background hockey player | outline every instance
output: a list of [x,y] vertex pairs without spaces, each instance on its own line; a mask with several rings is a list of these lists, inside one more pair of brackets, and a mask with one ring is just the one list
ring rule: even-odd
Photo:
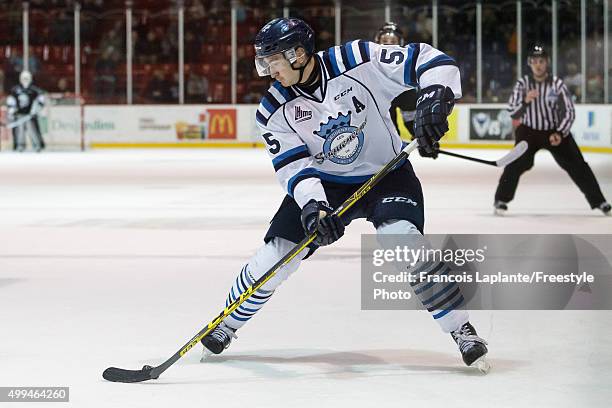
[[575,116],[575,112],[571,95],[561,78],[548,73],[549,61],[548,52],[540,45],[536,45],[529,51],[528,62],[531,72],[518,80],[509,101],[508,109],[513,119],[520,119],[520,124],[515,131],[515,142],[526,141],[529,149],[518,159],[505,167],[496,191],[494,205],[496,214],[500,215],[507,211],[507,204],[513,199],[521,175],[533,167],[535,153],[542,148],[549,150],[559,166],[566,171],[585,196],[591,207],[600,209],[605,215],[611,215],[611,206],[605,199],[593,172],[580,151],[570,132]]
[[[409,161],[389,174],[340,219],[332,211],[363,183],[400,152],[402,142],[393,125],[389,112],[392,99],[408,89],[419,89],[419,97],[416,104],[415,135],[421,148],[428,153],[448,129],[447,117],[461,92],[459,71],[453,59],[426,44],[410,44],[406,47],[388,46],[357,40],[318,53],[314,53],[314,32],[304,21],[292,19],[273,19],[261,29],[255,39],[256,67],[260,76],[271,76],[275,81],[263,97],[256,114],[256,119],[279,182],[287,193],[264,238],[265,243],[244,266],[230,290],[227,303],[233,301],[308,234],[317,232],[314,246],[304,249],[202,341],[206,351],[219,354],[229,345],[236,332],[261,309],[281,283],[319,246],[330,245],[341,237],[351,220],[364,217],[375,226],[377,234],[410,234],[421,236],[424,226],[423,198],[420,184]],[[481,360],[487,352],[486,342],[477,336],[466,311],[459,309],[464,299],[458,288],[446,292],[436,285],[426,290],[419,283],[413,287],[423,303],[444,332],[451,333],[467,365]],[[442,263],[427,263],[418,271],[439,274],[445,271]]]
[[6,102],[9,122],[23,121],[12,129],[13,139],[13,149],[20,151],[25,150],[26,144],[26,133],[30,135],[32,145],[33,149],[39,152],[45,148],[45,144],[40,129],[38,122],[38,114],[44,105],[44,95],[42,90],[32,84],[32,74],[25,70],[20,73],[19,84],[12,88]]
[[[398,133],[403,141],[409,141],[413,139],[414,135],[414,120],[416,112],[417,88],[404,91],[392,100],[390,111],[390,115]],[[403,33],[399,28],[397,24],[393,22],[386,22],[379,30],[375,38],[375,42],[382,45],[394,45],[403,46],[405,42]],[[436,142],[430,154],[423,149],[421,147],[418,152],[424,157],[428,157],[437,158],[439,146]]]
[[[417,95],[416,89],[410,89],[405,91],[394,99],[391,104],[390,114],[397,131],[403,140],[408,141],[412,139],[413,135],[413,129]],[[383,45],[394,45],[403,46],[405,41],[403,33],[395,23],[391,22],[386,22],[379,30],[374,39],[376,43]]]

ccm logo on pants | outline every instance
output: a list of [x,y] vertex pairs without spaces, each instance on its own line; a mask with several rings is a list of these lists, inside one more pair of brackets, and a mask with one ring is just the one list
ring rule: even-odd
[[387,197],[382,200],[382,203],[391,203],[396,202],[410,204],[417,207],[417,203],[411,199],[406,197]]

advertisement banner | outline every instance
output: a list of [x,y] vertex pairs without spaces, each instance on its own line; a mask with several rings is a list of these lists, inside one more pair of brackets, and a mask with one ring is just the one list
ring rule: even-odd
[[575,109],[576,117],[571,129],[571,131],[576,141],[579,146],[610,146],[612,143],[612,133],[611,129],[612,117],[612,110],[609,106],[601,105],[576,105]]
[[88,106],[85,110],[85,131],[86,139],[91,143],[117,142],[132,143],[169,143],[202,141],[208,139],[220,139],[231,140],[237,138],[238,129],[236,108],[210,108],[200,105],[186,105],[144,106],[140,105],[106,106]]
[[[180,144],[197,143],[208,140],[219,142],[234,141],[252,143],[261,143],[260,133],[255,120],[257,105],[85,105],[85,139],[87,144],[106,143],[149,144],[162,143]],[[487,104],[483,105],[457,104],[449,118],[449,131],[442,142],[470,142],[511,141],[513,126],[512,120],[502,104]],[[576,105],[576,119],[571,131],[580,146],[607,147],[612,146],[612,108],[608,105]],[[5,146],[10,136],[9,132],[1,132]],[[63,123],[57,130],[65,129]]]
[[459,141],[458,122],[458,109],[454,109],[448,117],[449,130],[444,136],[444,142],[455,142]]
[[236,132],[237,128],[236,117],[236,109],[207,109],[209,120],[209,139],[236,139]]
[[470,128],[469,132],[470,140],[474,141],[491,140],[513,140],[513,133],[512,120],[509,114],[505,108],[485,108],[471,107],[469,116]]

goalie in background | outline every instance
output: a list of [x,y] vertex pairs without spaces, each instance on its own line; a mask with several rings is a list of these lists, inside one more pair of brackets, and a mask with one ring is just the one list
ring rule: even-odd
[[20,73],[19,84],[12,88],[6,102],[7,106],[9,124],[18,121],[24,121],[12,129],[13,141],[13,149],[21,152],[25,150],[26,146],[26,131],[28,128],[31,140],[32,148],[38,152],[45,148],[45,143],[41,133],[38,121],[38,114],[42,109],[45,103],[44,92],[39,88],[32,84],[32,74],[25,70]]

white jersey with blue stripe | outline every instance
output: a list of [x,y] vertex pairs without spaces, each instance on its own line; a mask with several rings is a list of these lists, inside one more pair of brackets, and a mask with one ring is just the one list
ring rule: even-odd
[[364,182],[400,152],[402,143],[389,114],[390,102],[406,89],[421,88],[436,84],[450,87],[457,99],[461,97],[460,75],[455,60],[427,44],[415,43],[404,46],[385,46],[366,41],[357,40],[316,53],[323,84],[312,95],[295,86],[285,88],[276,80],[264,95],[256,113],[256,119],[280,183],[302,208],[309,200],[328,201],[320,180],[352,184]]

